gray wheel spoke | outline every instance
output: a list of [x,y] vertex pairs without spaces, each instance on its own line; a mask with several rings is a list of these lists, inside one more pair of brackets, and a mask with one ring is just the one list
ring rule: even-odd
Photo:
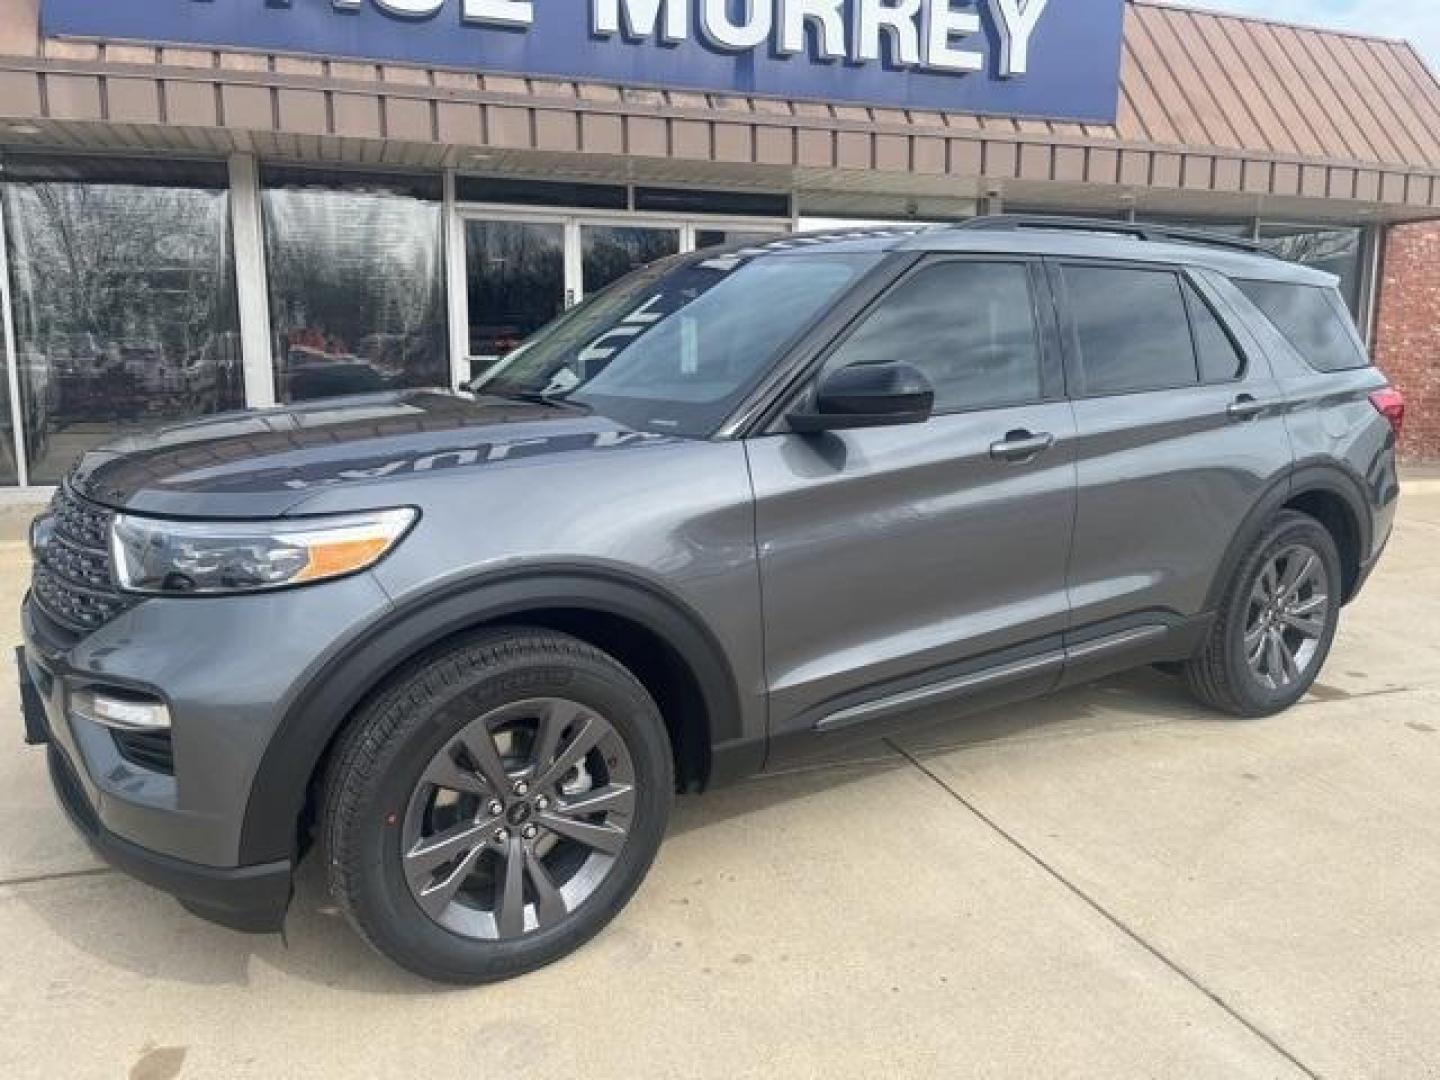
[[497,885],[495,900],[495,916],[499,937],[504,938],[520,937],[524,932],[524,880],[526,864],[526,854],[522,840],[512,837],[507,846],[504,857],[503,875]]
[[1277,589],[1276,568],[1275,563],[1271,562],[1265,568],[1257,584],[1262,597],[1267,601],[1275,596]]
[[1269,641],[1269,633],[1262,627],[1255,632],[1253,642],[1248,634],[1246,639],[1247,659],[1251,667],[1258,672],[1262,661],[1265,657]]
[[484,846],[477,843],[463,859],[442,879],[434,882],[425,881],[425,875],[417,875],[422,879],[417,881],[415,876],[411,877],[412,891],[423,910],[433,918],[438,918],[450,905],[458,889],[471,874]]
[[440,753],[431,763],[422,776],[422,782],[433,784],[438,787],[463,793],[483,795],[491,793],[491,789],[481,776],[459,765],[447,750]]
[[536,918],[540,927],[552,926],[563,920],[569,913],[564,899],[543,863],[533,850],[527,847],[525,852],[526,866],[536,898]]
[[559,741],[565,729],[576,717],[578,713],[574,706],[564,702],[552,701],[539,717],[539,726],[532,756],[534,773],[538,776],[546,771],[554,760]]
[[608,723],[593,715],[583,715],[576,725],[575,733],[551,764],[538,775],[535,782],[537,787],[548,787],[558,782],[592,750],[610,729]]
[[1286,570],[1279,587],[1281,599],[1290,599],[1308,578],[1316,566],[1317,557],[1307,551],[1302,554],[1298,552],[1291,553],[1287,561]]
[[1309,617],[1297,615],[1293,613],[1284,613],[1281,617],[1282,623],[1298,631],[1309,639],[1319,639],[1323,634],[1325,627],[1324,617]]
[[509,779],[496,745],[484,717],[473,722],[460,733],[459,740],[475,762],[481,775],[491,791],[497,794],[507,791],[509,787]]
[[603,812],[615,812],[627,814],[633,812],[635,799],[634,788],[628,785],[612,784],[572,798],[563,799],[556,808],[558,813],[565,816],[587,816]]
[[1317,593],[1304,600],[1297,603],[1288,610],[1290,614],[1298,616],[1306,616],[1318,613],[1323,614],[1328,607],[1329,599],[1325,594]]
[[554,814],[547,813],[540,816],[539,823],[553,832],[605,853],[613,855],[619,852],[625,841],[627,834],[626,830],[615,824],[580,821]]
[[1267,636],[1266,663],[1267,673],[1273,685],[1278,687],[1286,681],[1284,655],[1285,649],[1279,635],[1272,631]]
[[444,831],[422,839],[405,854],[407,873],[414,875],[430,874],[465,851],[483,846],[496,823],[493,819],[483,822],[465,821]]

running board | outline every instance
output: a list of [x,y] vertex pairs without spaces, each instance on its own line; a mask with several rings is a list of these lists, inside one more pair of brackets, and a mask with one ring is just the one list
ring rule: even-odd
[[970,696],[1028,678],[1059,670],[1068,664],[1081,664],[1117,652],[1151,643],[1165,637],[1170,631],[1166,625],[1147,624],[1049,652],[889,695],[838,710],[822,717],[813,727],[818,732],[830,732]]

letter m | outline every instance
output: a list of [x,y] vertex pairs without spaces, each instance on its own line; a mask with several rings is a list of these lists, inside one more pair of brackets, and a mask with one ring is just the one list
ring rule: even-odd
[[654,36],[658,28],[661,40],[668,43],[684,42],[688,35],[688,14],[690,5],[688,0],[593,0],[593,30],[598,35],[609,36],[621,33],[632,39],[645,39]]

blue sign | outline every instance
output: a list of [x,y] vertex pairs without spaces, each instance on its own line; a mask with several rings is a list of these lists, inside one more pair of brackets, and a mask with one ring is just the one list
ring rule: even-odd
[[45,34],[293,52],[623,84],[1109,124],[1116,118],[1125,0],[43,0]]

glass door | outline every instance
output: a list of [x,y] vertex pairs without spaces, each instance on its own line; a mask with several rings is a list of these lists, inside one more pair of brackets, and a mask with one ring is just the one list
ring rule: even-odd
[[550,220],[488,219],[469,218],[465,222],[466,287],[469,317],[468,350],[472,375],[477,376],[509,354],[531,334],[563,311],[567,304],[566,243],[567,226],[563,219]]
[[681,230],[679,226],[660,226],[587,222],[579,225],[581,253],[581,286],[584,295],[593,294],[634,270],[659,259],[680,253],[681,247]]

